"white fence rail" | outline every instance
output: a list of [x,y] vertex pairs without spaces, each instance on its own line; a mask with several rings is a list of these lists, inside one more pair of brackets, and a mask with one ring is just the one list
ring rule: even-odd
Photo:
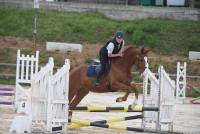
[[165,71],[163,67],[164,66],[160,66],[158,71],[159,77],[160,78],[156,78],[154,74],[149,70],[147,60],[146,58],[146,68],[143,75],[144,75],[143,88],[143,103],[144,107],[157,107],[159,108],[159,112],[157,113],[154,111],[150,111],[144,112],[144,117],[142,125],[143,125],[143,128],[146,128],[146,124],[151,122],[155,122],[156,124],[156,129],[161,129],[163,125],[168,125],[168,130],[173,131],[173,123],[174,113],[175,95],[174,97],[175,89],[175,82],[172,80],[171,80],[169,76]]
[[171,80],[169,76],[165,71],[162,65],[159,69],[160,75],[159,74],[160,78],[159,76],[160,82],[160,114],[160,125],[162,128],[162,124],[168,124],[168,129],[172,131],[173,131],[173,126],[174,114],[175,98],[174,94],[175,92],[175,81]]
[[[27,102],[28,97],[29,99],[30,91],[30,85],[23,86],[25,85],[23,84],[29,84],[31,83],[31,79],[33,75],[34,74],[38,72],[38,67],[39,51],[36,51],[36,55],[35,56],[33,55],[29,56],[29,55],[24,56],[26,55],[22,54],[22,56],[20,50],[18,50],[17,53],[17,58],[16,75],[16,79],[15,96],[15,103],[14,103],[16,108],[23,103]],[[19,110],[18,112],[20,112]]]
[[[155,74],[154,74],[150,71],[148,67],[145,70],[143,76],[144,74],[143,87],[143,106],[146,107],[158,107],[159,103],[158,102],[159,96],[157,95],[159,95],[158,91],[159,93],[159,82],[157,78],[155,76]],[[146,124],[150,122],[156,122],[154,123],[158,124],[157,119],[158,119],[158,115],[157,112],[153,111],[145,111],[143,112],[144,116],[142,126],[144,128],[146,128]]]
[[66,124],[68,121],[68,102],[69,104],[68,100],[69,82],[69,73],[70,65],[69,60],[65,60],[65,63],[61,69],[59,69],[55,75],[53,75],[51,80],[52,82],[51,101],[51,105],[52,109],[51,114],[51,120],[52,126],[58,125],[63,126],[65,122]]
[[[18,49],[17,58],[16,89],[15,100],[17,105],[16,106],[18,113],[24,112],[27,114],[24,116],[16,116],[14,119],[10,129],[10,132],[16,131],[16,133],[23,133],[24,131],[31,132],[32,127],[39,124],[45,128],[47,132],[52,132],[54,127],[58,127],[62,130],[65,130],[64,126],[68,121],[68,100],[69,78],[69,73],[70,65],[69,60],[65,60],[65,64],[53,75],[54,63],[53,58],[49,58],[49,62],[45,66],[41,68],[38,73],[38,64],[39,52],[36,52],[36,56],[29,56],[21,55]],[[20,84],[31,84],[27,87],[21,86]]]
[[31,108],[29,112],[29,114],[31,117],[32,121],[45,122],[47,122],[48,125],[50,120],[48,116],[51,115],[47,112],[50,112],[48,108],[50,104],[48,102],[49,91],[51,87],[49,86],[51,82],[50,79],[51,75],[52,77],[53,71],[54,63],[52,58],[50,58],[48,64],[43,68],[36,74],[34,76],[31,83],[31,103],[30,101]]
[[53,58],[49,58],[49,63],[36,74],[34,76],[32,80],[31,87],[31,108],[30,112],[31,120],[35,123],[41,122],[45,125],[46,131],[51,132],[53,127],[64,126],[68,121],[67,117],[68,115],[68,101],[69,73],[70,63],[69,65],[69,60],[66,60],[65,63],[62,68],[57,71],[55,75],[53,75],[53,71],[54,65]]
[[38,72],[38,65],[39,51],[36,51],[36,56],[32,55],[31,56],[27,55],[25,56],[23,53],[21,56],[20,51],[19,49],[17,52],[17,60],[16,77],[16,81],[19,83],[30,83],[31,78],[33,75],[33,74]]

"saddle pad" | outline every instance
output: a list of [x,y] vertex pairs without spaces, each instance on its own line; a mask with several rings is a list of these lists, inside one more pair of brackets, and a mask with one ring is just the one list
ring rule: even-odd
[[88,77],[95,77],[96,75],[96,71],[95,70],[96,66],[92,65],[91,65],[87,68],[87,72],[86,73]]

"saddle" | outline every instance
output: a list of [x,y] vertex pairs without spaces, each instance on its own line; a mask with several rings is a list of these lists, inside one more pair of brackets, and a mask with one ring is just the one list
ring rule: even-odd
[[87,68],[87,72],[86,73],[88,77],[96,77],[99,72],[101,68],[100,60],[98,59],[93,59],[93,61],[91,65]]
[[[100,60],[98,59],[93,59],[93,61],[91,65],[87,68],[87,72],[86,73],[88,77],[92,77],[96,79],[97,75],[99,72],[101,68]],[[108,83],[107,87],[110,92],[115,92],[115,90],[112,90],[110,83]],[[96,84],[95,83],[94,79],[93,78],[92,83]]]

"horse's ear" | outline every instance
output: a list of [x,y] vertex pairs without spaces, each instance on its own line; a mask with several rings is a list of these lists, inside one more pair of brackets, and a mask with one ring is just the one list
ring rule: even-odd
[[151,50],[144,47],[142,47],[141,52],[142,54],[146,54]]

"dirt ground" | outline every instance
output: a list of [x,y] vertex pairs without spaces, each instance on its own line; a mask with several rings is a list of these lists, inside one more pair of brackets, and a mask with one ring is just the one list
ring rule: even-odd
[[[45,53],[49,53],[46,50],[46,45],[45,43],[37,42],[35,46],[37,47],[34,47],[34,45],[33,40],[26,38],[15,37],[5,36],[6,37],[0,36],[0,51],[2,51],[6,48],[10,48],[23,50],[25,49],[32,50],[33,52],[36,50],[40,51],[41,54],[41,51]],[[98,51],[101,49],[99,48],[103,45],[97,44],[81,44],[83,45],[83,49],[81,53],[78,52],[68,51],[65,53],[58,53],[58,57],[56,58],[60,58],[62,59],[66,58],[70,59],[71,65],[72,66],[77,66],[84,63],[86,58],[94,58],[98,56]],[[55,63],[57,60],[58,59],[55,59]],[[14,55],[16,55],[15,53]]]
[[[27,38],[14,37],[6,36],[0,36],[0,49],[8,48],[21,49],[33,49],[34,51],[34,45],[33,40],[31,40]],[[71,52],[67,52],[67,56],[70,56],[68,57],[73,63],[73,60],[76,60],[78,63],[83,64],[85,59],[89,57],[93,57],[94,59],[97,55],[98,57],[98,53],[103,44],[91,44],[83,43],[83,48],[82,53]],[[166,55],[162,55],[151,51],[150,52],[148,56],[150,59],[153,58],[158,58],[163,60],[167,62],[177,61],[178,60],[182,58],[182,59],[184,58],[180,56],[175,54]],[[44,50],[46,44],[38,42],[36,44],[36,50]]]
[[[189,101],[193,98],[187,98],[184,104],[176,104],[175,106],[174,123],[174,132],[182,133],[187,134],[200,134],[200,105],[190,104]],[[125,94],[121,92],[117,92],[113,93],[114,92],[106,93],[94,93],[90,92],[81,102],[78,106],[127,106],[133,102],[134,96],[130,95],[127,101],[125,102],[116,103],[115,100],[117,97],[124,95]],[[131,113],[132,112],[126,113],[120,112],[98,113],[78,112],[74,112],[73,114],[73,118],[76,119],[81,119],[93,121],[98,120],[109,119],[115,117],[122,117],[135,115],[142,114],[137,112]],[[90,127],[82,127],[82,128],[67,130],[67,134],[103,134],[122,134],[120,133],[127,134],[141,134],[138,132],[133,132],[120,130],[116,130],[104,128]],[[0,134],[8,134],[9,129],[12,122],[12,120],[16,114],[15,114],[13,106],[6,106],[0,105]],[[141,126],[141,119],[135,119],[137,120],[123,121],[125,122],[113,123],[116,125],[126,126],[140,128]],[[154,130],[154,123],[150,123],[146,125],[149,130],[150,129]],[[140,95],[139,98],[139,104],[142,104],[142,95]],[[1,85],[0,87],[5,87],[5,86],[6,85]],[[168,130],[167,129],[165,125],[164,130]],[[10,87],[11,86],[6,86],[6,87]],[[13,98],[8,98],[11,99]]]

